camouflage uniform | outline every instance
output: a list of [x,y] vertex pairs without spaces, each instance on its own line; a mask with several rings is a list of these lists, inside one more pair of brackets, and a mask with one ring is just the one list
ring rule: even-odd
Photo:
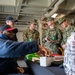
[[34,29],[35,30],[31,30],[28,28],[24,31],[23,32],[23,40],[26,41],[26,40],[29,41],[34,41],[32,40],[37,41],[38,44],[40,44],[39,33],[38,31]]
[[68,28],[63,31],[63,36],[62,34],[63,38],[61,44],[62,45],[66,43],[68,37],[70,36],[71,32],[75,32],[75,27],[73,26],[69,26]]
[[61,39],[61,34],[59,29],[55,27],[52,29],[49,28],[46,32],[46,35],[45,36],[49,39],[53,40],[54,42],[55,43],[51,43],[48,41],[45,42],[45,47],[49,49],[49,51],[50,49],[52,53],[54,53],[58,54],[59,52],[57,45],[58,44],[60,43]]

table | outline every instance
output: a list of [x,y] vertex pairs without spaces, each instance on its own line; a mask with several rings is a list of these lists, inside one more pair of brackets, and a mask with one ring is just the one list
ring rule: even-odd
[[27,60],[29,61],[26,61],[27,64],[29,68],[32,72],[31,71],[32,74],[30,75],[66,75],[63,68],[60,68],[56,66],[44,67],[40,66],[38,63],[34,62]]

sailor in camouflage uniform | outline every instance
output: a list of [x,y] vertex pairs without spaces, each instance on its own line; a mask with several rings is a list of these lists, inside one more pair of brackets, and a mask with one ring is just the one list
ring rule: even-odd
[[45,45],[45,47],[51,51],[52,53],[59,54],[58,46],[56,46],[60,43],[61,39],[61,34],[59,29],[55,27],[54,20],[53,18],[48,18],[47,20],[48,28],[45,35],[44,34],[45,38],[44,39],[46,40]]
[[23,40],[26,41],[37,41],[38,44],[40,44],[39,33],[35,28],[36,28],[37,24],[34,19],[32,22],[31,20],[29,27],[25,30],[23,32]]
[[64,18],[63,17],[60,21],[61,26],[64,28],[63,34],[63,38],[61,44],[62,48],[65,49],[66,45],[67,38],[70,36],[71,32],[75,32],[75,27],[70,25],[66,19]]

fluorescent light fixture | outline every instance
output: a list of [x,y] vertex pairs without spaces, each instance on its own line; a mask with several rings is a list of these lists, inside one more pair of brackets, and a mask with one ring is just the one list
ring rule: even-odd
[[56,13],[51,16],[53,18],[57,18],[55,17],[59,14]]

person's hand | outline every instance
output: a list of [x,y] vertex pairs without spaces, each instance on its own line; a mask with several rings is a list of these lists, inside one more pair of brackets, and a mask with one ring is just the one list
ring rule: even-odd
[[49,41],[50,43],[54,43],[54,41],[50,39]]
[[51,56],[51,52],[46,48],[42,46],[39,45],[38,47],[39,51],[37,53],[38,55],[43,56]]
[[19,67],[17,67],[18,72],[23,74],[25,72],[23,68]]
[[66,44],[63,44],[62,47],[64,50],[66,46]]
[[46,37],[45,40],[51,43],[53,43],[55,42],[51,39]]

